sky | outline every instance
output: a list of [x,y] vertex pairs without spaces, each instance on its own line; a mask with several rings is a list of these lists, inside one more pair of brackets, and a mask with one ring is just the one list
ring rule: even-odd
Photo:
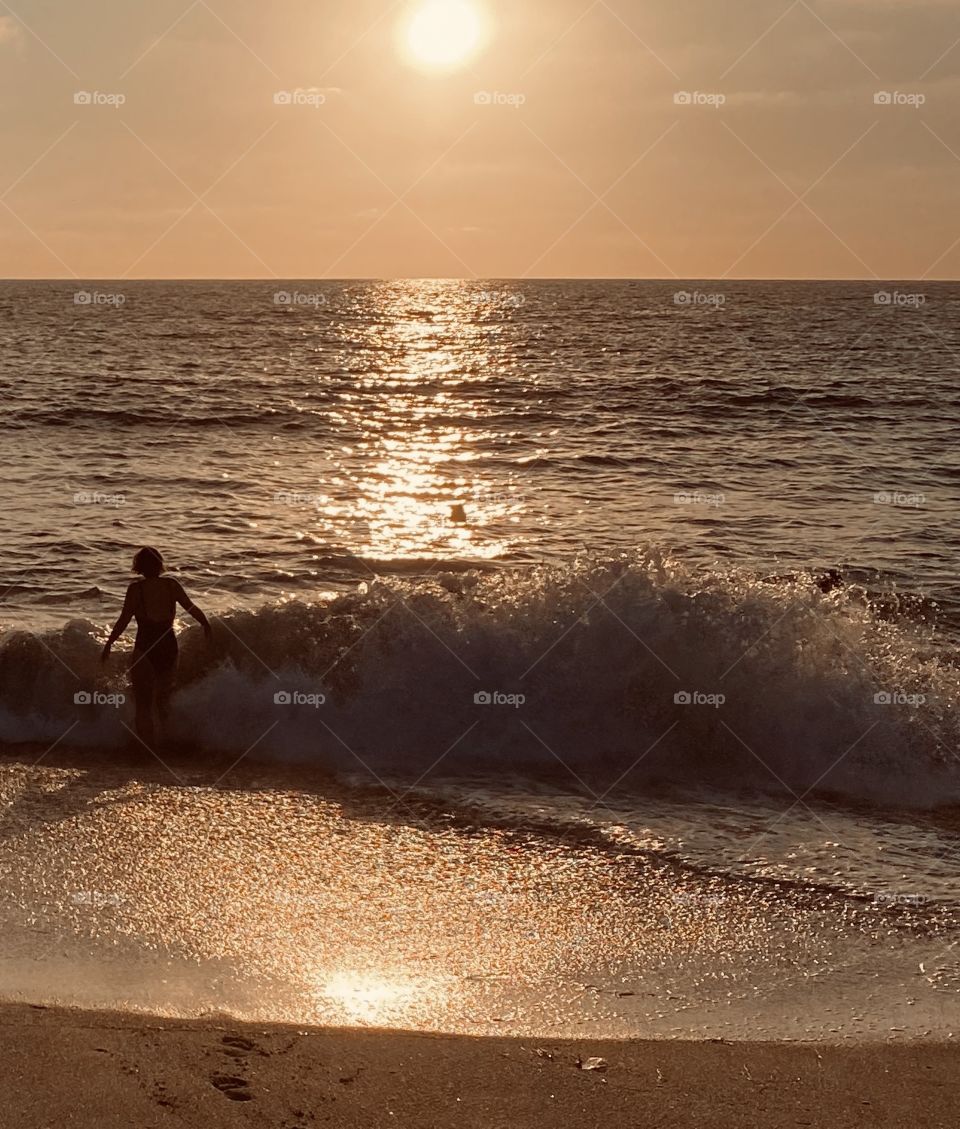
[[118,0],[0,0],[0,277],[104,278],[594,277],[943,279],[960,277],[960,8],[955,0],[312,0],[151,0],[150,4]]

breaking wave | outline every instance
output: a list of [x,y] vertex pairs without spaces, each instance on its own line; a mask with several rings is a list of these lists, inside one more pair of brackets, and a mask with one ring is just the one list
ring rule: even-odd
[[[632,556],[505,572],[441,572],[419,578],[387,577],[322,602],[291,601],[230,613],[218,620],[210,649],[192,627],[181,636],[180,685],[174,700],[173,738],[199,756],[213,752],[271,758],[338,770],[368,767],[377,774],[415,780],[424,774],[571,773],[592,787],[647,787],[660,781],[839,795],[865,802],[919,807],[958,802],[960,771],[956,757],[960,672],[938,655],[929,629],[882,619],[861,588],[823,586],[804,574],[769,582],[741,570],[700,571],[648,550]],[[0,740],[120,748],[129,742],[129,703],[117,707],[109,696],[125,692],[123,665],[99,666],[102,633],[88,621],[75,621],[43,637],[10,630],[0,641]]]

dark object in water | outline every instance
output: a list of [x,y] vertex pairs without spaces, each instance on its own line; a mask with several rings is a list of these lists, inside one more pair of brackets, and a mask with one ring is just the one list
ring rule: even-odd
[[461,504],[455,504],[451,506],[450,515],[451,522],[462,523],[466,522],[467,518],[464,506]]

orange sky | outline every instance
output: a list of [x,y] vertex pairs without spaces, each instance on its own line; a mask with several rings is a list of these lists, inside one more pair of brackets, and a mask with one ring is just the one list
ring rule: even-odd
[[[415,65],[402,49],[402,31],[417,5],[373,0],[153,0],[149,2],[17,0],[0,8],[0,275],[7,277],[456,277],[555,276],[960,278],[960,7],[946,0],[475,0],[489,24],[489,43],[462,66],[440,74]],[[276,94],[296,91],[310,105],[277,104]],[[97,104],[74,104],[80,90],[97,96]]]

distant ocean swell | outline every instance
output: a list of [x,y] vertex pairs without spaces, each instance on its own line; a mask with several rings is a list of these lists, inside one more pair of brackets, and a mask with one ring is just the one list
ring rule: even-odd
[[[361,761],[377,774],[416,778],[428,770],[449,775],[518,770],[572,772],[598,790],[644,788],[660,781],[842,795],[862,802],[923,807],[960,802],[960,764],[957,759],[960,672],[938,657],[927,628],[880,619],[858,588],[823,591],[808,575],[767,582],[745,572],[695,570],[650,551],[611,560],[584,559],[570,565],[484,573],[438,571],[424,578],[384,577],[347,594],[319,602],[292,601],[228,614],[217,625],[214,646],[205,650],[195,629],[184,632],[174,736],[202,758],[207,751],[240,754],[255,744],[253,755],[352,771]],[[9,630],[0,641],[0,740],[118,748],[126,742],[129,704],[117,708],[111,695],[125,692],[122,661],[103,669],[93,623],[74,621],[41,637]]]

